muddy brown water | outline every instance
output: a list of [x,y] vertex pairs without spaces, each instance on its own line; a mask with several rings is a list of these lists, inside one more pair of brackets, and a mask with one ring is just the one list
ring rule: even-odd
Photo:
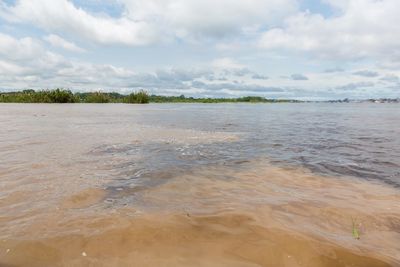
[[[26,105],[7,104],[0,107],[0,266],[364,266],[400,266],[400,197],[396,170],[398,166],[397,125],[392,123],[399,114],[396,106],[369,106],[229,105]],[[300,118],[293,118],[294,110],[310,123],[293,129],[286,126]],[[371,119],[364,124],[360,121],[366,113]],[[357,228],[360,238],[353,238],[352,229]],[[348,147],[342,142],[347,142],[356,148]],[[378,114],[375,123],[371,114]],[[337,133],[332,125],[343,130]],[[313,122],[318,129],[310,129]]]

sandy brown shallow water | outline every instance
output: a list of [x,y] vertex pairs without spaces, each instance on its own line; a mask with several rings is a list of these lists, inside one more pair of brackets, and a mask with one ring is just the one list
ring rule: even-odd
[[[3,266],[218,266],[398,266],[400,246],[400,196],[395,190],[384,185],[367,183],[357,180],[348,180],[316,176],[303,170],[286,169],[270,166],[263,162],[252,162],[245,170],[239,172],[222,167],[210,168],[183,175],[163,184],[140,193],[141,203],[115,209],[84,212],[90,207],[103,202],[109,193],[101,189],[87,189],[62,199],[55,210],[38,216],[42,217],[19,232],[15,229],[15,233],[8,238],[2,238],[0,245],[0,255]],[[356,220],[361,236],[358,241],[352,237],[352,219]],[[15,203],[19,197],[14,195],[1,200],[8,204]],[[226,179],[215,179],[223,174]],[[120,194],[131,194],[121,189]],[[2,221],[12,219],[2,217]]]
[[[124,121],[117,127],[109,127],[98,114],[81,117],[73,112],[65,115],[70,121],[59,121],[59,115],[50,112],[51,108],[45,108],[33,119],[31,113],[22,111],[16,123],[8,125],[7,131],[2,130],[0,182],[0,266],[294,266],[358,266],[362,267],[389,266],[400,266],[400,190],[380,182],[367,181],[352,177],[336,177],[319,175],[300,167],[277,166],[265,158],[236,161],[232,164],[208,164],[191,168],[176,167],[158,168],[145,174],[143,169],[132,171],[135,175],[125,177],[126,172],[131,172],[130,162],[139,162],[143,156],[137,148],[155,149],[152,143],[157,142],[155,153],[160,153],[161,144],[193,145],[230,143],[241,139],[240,133],[193,131],[174,128],[150,127]],[[360,239],[355,239],[352,234],[353,221],[360,234]],[[129,145],[129,153],[121,154]]]

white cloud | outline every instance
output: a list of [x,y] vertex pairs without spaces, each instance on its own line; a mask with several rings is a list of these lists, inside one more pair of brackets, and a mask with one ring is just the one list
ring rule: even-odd
[[392,59],[400,60],[400,40],[398,37],[400,34],[400,16],[398,15],[400,10],[400,1],[396,0],[327,0],[327,2],[334,6],[337,10],[338,15],[326,18],[319,14],[301,13],[287,18],[284,26],[271,29],[266,31],[262,36],[260,40],[260,46],[267,49],[285,49],[302,52],[308,52],[313,55],[324,58],[333,59],[342,59],[347,60],[351,59],[366,58]]
[[72,61],[59,54],[47,51],[40,41],[32,38],[27,37],[18,39],[11,36],[0,33],[0,88],[13,88],[17,89],[26,88],[35,88],[74,87],[79,86],[90,88],[105,86],[113,86],[117,87],[124,81],[135,75],[135,72],[122,68],[118,68],[108,64],[94,64],[77,61]]
[[18,39],[8,35],[0,33],[0,56],[10,60],[28,60],[36,58],[38,54],[42,54],[44,51],[42,47],[39,42],[29,37]]
[[177,37],[186,40],[192,40],[201,37],[209,37],[218,38],[236,33],[248,34],[261,26],[265,26],[278,23],[287,15],[293,13],[297,10],[297,0],[221,0],[217,1],[209,0],[113,0],[122,4],[124,9],[121,16],[117,18],[111,17],[104,14],[93,13],[78,7],[68,0],[18,0],[15,5],[0,5],[0,16],[10,22],[19,23],[29,23],[51,32],[66,33],[104,44],[144,45],[160,41],[169,40]]
[[25,73],[26,71],[23,67],[11,62],[0,60],[0,76],[3,75],[9,76],[14,75],[18,75],[22,73]]
[[139,21],[131,20],[125,17],[117,18],[113,18],[106,16],[94,15],[89,13],[82,9],[76,7],[72,2],[65,0],[21,0],[16,2],[15,6],[11,6],[3,5],[0,11],[0,15],[9,22],[22,23],[31,23],[48,31],[59,32],[64,32],[82,38],[105,44],[111,44],[116,43],[130,45],[144,45],[153,42],[157,39],[157,34],[154,28],[145,21]]
[[59,36],[54,34],[52,34],[45,36],[43,39],[51,44],[52,46],[61,48],[69,51],[81,53],[86,51],[85,50],[77,46],[75,43],[67,41]]
[[217,69],[223,70],[240,69],[244,69],[246,66],[240,63],[233,59],[228,57],[223,57],[225,58],[220,58],[216,59],[212,62],[212,66]]
[[128,16],[131,18],[146,21],[151,20],[156,21],[160,21],[166,24],[179,36],[196,35],[219,36],[241,31],[247,28],[259,25],[264,25],[278,21],[288,14],[294,12],[297,8],[297,1],[293,0],[217,0],[212,0],[119,0],[126,5]]

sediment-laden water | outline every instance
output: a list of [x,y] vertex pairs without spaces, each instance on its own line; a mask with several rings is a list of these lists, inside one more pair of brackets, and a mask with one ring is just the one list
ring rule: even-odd
[[400,266],[400,105],[391,104],[310,104],[161,104],[157,105],[87,104],[55,105],[0,104],[0,266],[372,266]]

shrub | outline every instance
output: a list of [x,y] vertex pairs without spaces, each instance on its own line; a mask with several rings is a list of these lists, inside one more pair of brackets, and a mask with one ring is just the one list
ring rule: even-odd
[[83,101],[83,102],[88,103],[107,103],[111,102],[111,99],[109,95],[105,93],[97,92],[93,92],[95,93],[88,93]]
[[142,90],[138,92],[134,92],[130,94],[126,97],[124,102],[126,103],[135,104],[142,104],[149,103],[149,101],[150,97],[149,97],[148,93],[143,90]]

